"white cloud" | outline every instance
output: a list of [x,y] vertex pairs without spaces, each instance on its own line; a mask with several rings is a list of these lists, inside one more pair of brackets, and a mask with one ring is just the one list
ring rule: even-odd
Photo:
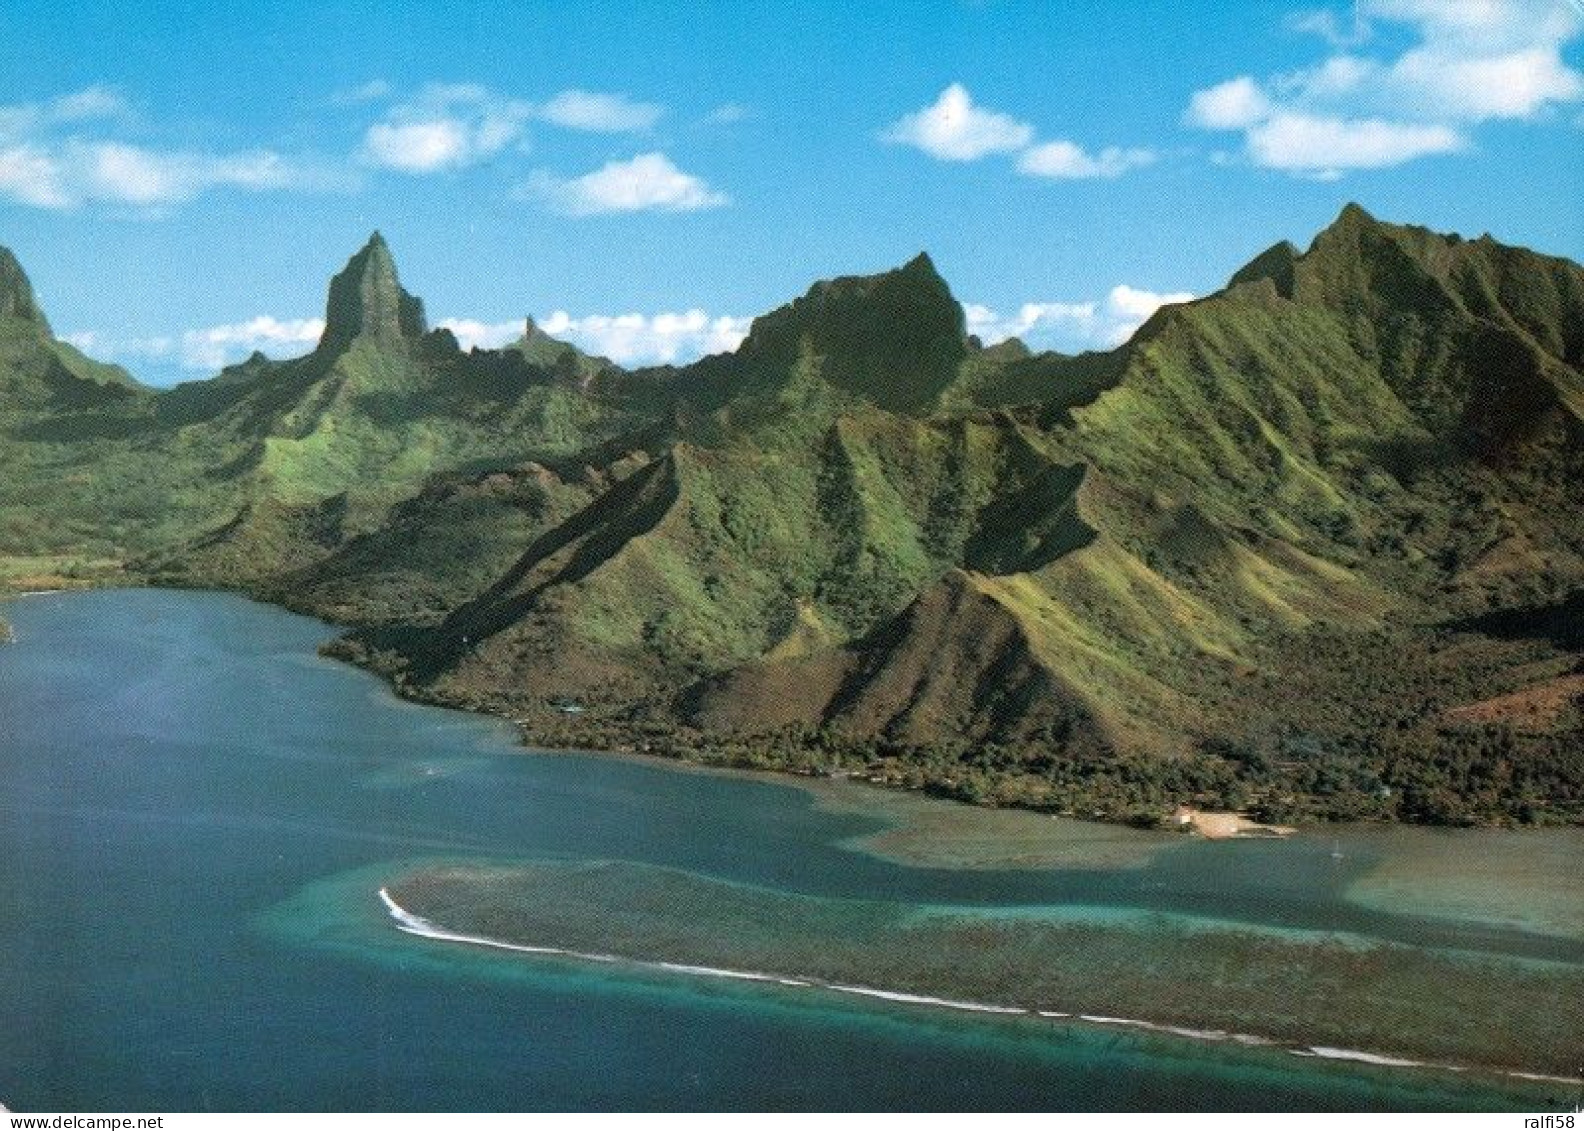
[[1028,341],[1052,335],[1091,337],[1097,317],[1097,302],[1077,303],[1032,302],[1023,304],[1015,315],[1005,316],[982,304],[963,303],[967,330],[987,344],[994,344],[1015,337]]
[[1196,296],[1187,292],[1158,293],[1119,283],[1102,299],[1079,302],[1031,302],[1022,304],[1015,315],[1003,315],[988,306],[971,303],[963,304],[968,331],[990,345],[1015,337],[1036,348],[1075,349],[1110,348],[1125,342],[1161,305],[1191,301]]
[[1003,114],[982,109],[974,105],[967,89],[960,83],[953,83],[944,90],[934,104],[899,120],[883,133],[883,139],[894,143],[912,145],[941,160],[973,161],[991,154],[1016,152],[1028,146],[1034,138],[1034,127]]
[[63,142],[30,143],[0,148],[0,193],[24,204],[53,209],[68,209],[92,202],[124,204],[150,208],[186,202],[211,189],[227,187],[256,191],[296,188],[328,187],[334,179],[327,173],[267,150],[221,155],[187,151],[160,151],[119,142],[85,142],[74,139]]
[[522,137],[535,108],[525,102],[503,98],[476,84],[431,84],[423,88],[415,99],[391,108],[384,120],[371,125],[366,132],[360,157],[369,164],[413,174],[423,174],[467,166],[492,157]]
[[1405,54],[1393,65],[1385,80],[1408,104],[1432,115],[1437,113],[1469,121],[1532,118],[1551,105],[1575,101],[1584,95],[1584,77],[1565,64],[1556,46],[1535,46],[1503,54],[1467,57],[1440,47],[1416,49]]
[[554,337],[572,341],[586,352],[603,356],[623,365],[679,363],[704,355],[735,350],[746,336],[752,320],[745,317],[711,316],[698,308],[679,313],[603,315],[597,313],[574,318],[562,310],[554,312],[539,322],[541,330]]
[[1129,171],[1153,163],[1157,157],[1153,151],[1138,148],[1130,149],[1108,147],[1093,155],[1071,141],[1058,140],[1035,145],[1023,151],[1018,160],[1018,169],[1026,174],[1056,179],[1116,178]]
[[325,329],[325,322],[319,318],[281,320],[269,315],[262,315],[246,321],[184,332],[180,340],[180,360],[185,368],[215,370],[252,354],[255,350],[273,354],[278,352],[291,355],[311,350],[318,342]]
[[1155,292],[1120,284],[1110,291],[1104,304],[1107,317],[1106,333],[1109,344],[1115,345],[1127,340],[1147,319],[1163,306],[1191,302],[1196,296],[1189,292]]
[[73,199],[68,195],[59,166],[49,153],[35,146],[23,144],[0,148],[0,195],[35,207],[57,209],[69,207]]
[[735,124],[749,120],[754,117],[753,111],[747,107],[737,103],[727,103],[714,108],[705,116],[704,121],[709,124],[718,125],[726,125]]
[[129,108],[123,96],[115,88],[103,85],[93,85],[82,90],[55,98],[48,105],[48,117],[57,122],[75,122],[122,117],[129,113]]
[[1052,179],[1115,178],[1131,170],[1153,163],[1158,157],[1152,150],[1111,146],[1094,154],[1066,138],[1036,143],[1034,127],[1008,115],[975,106],[967,89],[959,82],[946,87],[934,104],[904,117],[886,129],[881,136],[884,141],[913,146],[941,160],[968,162],[994,154],[1017,154],[1016,168],[1024,174]]
[[1345,169],[1389,167],[1429,155],[1458,152],[1467,143],[1457,131],[1444,125],[1415,125],[1371,119],[1347,120],[1284,112],[1254,126],[1247,134],[1248,151],[1257,164],[1270,168],[1330,177]]
[[1266,118],[1271,111],[1270,101],[1256,82],[1250,76],[1241,76],[1193,93],[1185,118],[1191,124],[1210,129],[1222,130],[1247,128]]
[[[622,365],[686,363],[704,355],[735,350],[745,338],[752,320],[746,317],[712,316],[697,308],[679,313],[640,314],[592,314],[576,317],[559,310],[537,320],[540,329],[551,336],[571,343],[588,353],[608,358]],[[443,318],[437,325],[452,330],[462,348],[496,349],[520,339],[525,328],[522,319],[494,323],[462,318]]]
[[112,339],[93,331],[80,331],[65,335],[64,339],[83,351],[104,359],[173,363],[186,370],[211,373],[248,357],[256,350],[275,356],[293,356],[308,352],[316,345],[325,328],[322,318],[281,319],[268,315],[261,315],[245,321],[183,331],[178,334],[124,339]]
[[639,132],[651,129],[663,114],[663,107],[656,104],[633,101],[623,94],[591,92],[573,89],[560,92],[538,109],[538,116],[549,122],[567,128],[595,132]]
[[1461,45],[1469,49],[1502,51],[1518,45],[1546,42],[1561,43],[1577,35],[1582,21],[1577,7],[1543,0],[1359,0],[1360,18],[1415,25],[1426,40]]
[[1246,157],[1254,163],[1304,175],[1334,177],[1349,169],[1380,168],[1471,147],[1473,127],[1488,121],[1538,119],[1554,109],[1584,100],[1584,75],[1566,64],[1561,50],[1584,30],[1579,12],[1561,4],[1519,0],[1359,0],[1352,30],[1344,33],[1336,15],[1327,11],[1301,13],[1292,26],[1322,33],[1339,48],[1363,44],[1377,22],[1403,25],[1413,41],[1395,55],[1372,57],[1342,51],[1310,67],[1258,81],[1246,75],[1194,93],[1183,120],[1206,129],[1242,131]]
[[676,212],[701,210],[729,204],[729,198],[700,178],[677,168],[662,152],[648,152],[626,161],[612,160],[597,170],[568,180],[542,171],[519,189],[519,195],[539,198],[556,210],[578,216],[608,213],[628,213],[651,210]]
[[422,173],[465,163],[472,158],[468,126],[451,118],[432,121],[397,124],[378,123],[370,127],[365,136],[365,153],[373,163],[401,171]]
[[20,103],[0,106],[0,142],[17,141],[64,126],[129,117],[131,111],[124,98],[115,88],[103,85],[95,85],[41,102]]
[[39,208],[68,209],[92,203],[128,205],[145,212],[184,202],[216,188],[235,188],[253,191],[333,188],[345,183],[345,176],[333,167],[263,149],[229,153],[159,148],[101,136],[131,115],[121,93],[107,86],[93,86],[43,102],[0,106],[0,196]]
[[660,105],[635,101],[623,94],[564,90],[541,105],[500,95],[479,84],[428,84],[413,98],[389,109],[382,120],[367,127],[360,156],[366,163],[412,174],[426,174],[470,166],[495,156],[515,143],[524,148],[527,125],[537,119],[565,128],[593,132],[640,132],[651,128],[665,111]]
[[525,324],[523,319],[492,323],[466,318],[444,318],[435,323],[436,327],[451,331],[463,350],[478,349],[496,349],[516,341],[523,336]]
[[1344,18],[1329,9],[1306,10],[1293,13],[1287,19],[1287,26],[1295,31],[1319,36],[1335,47],[1353,47],[1367,41],[1372,33],[1368,24],[1356,4],[1349,16]]

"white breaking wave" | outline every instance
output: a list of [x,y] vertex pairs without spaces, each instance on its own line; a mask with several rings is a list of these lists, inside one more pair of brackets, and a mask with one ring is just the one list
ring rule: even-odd
[[650,964],[657,968],[675,972],[704,976],[761,982],[771,982],[785,984],[800,984],[772,975],[695,965],[664,962],[655,962]]
[[[1075,1019],[1089,1024],[1124,1027],[1204,1041],[1230,1041],[1250,1047],[1276,1047],[1281,1043],[1266,1037],[1217,1029],[1195,1029],[1130,1018],[1062,1012],[966,1001],[854,985],[807,980],[781,975],[688,964],[646,960],[553,947],[520,944],[450,931],[404,909],[383,886],[377,893],[400,931],[425,938],[513,952],[610,964],[614,963],[681,974],[827,990],[899,1003],[999,1015],[1036,1016],[1049,1019]],[[1286,1051],[1300,1057],[1363,1063],[1383,1067],[1468,1071],[1462,1067],[1326,1046],[1288,1047]],[[1584,1078],[1511,1071],[1500,1074],[1523,1080],[1584,1086]]]
[[829,983],[817,983],[822,988],[838,992],[865,996],[902,1003],[928,1005],[968,1011],[1001,1014],[1029,1014],[1029,1010],[1017,1007],[995,1005],[941,998],[927,995],[919,995],[860,986]]
[[1325,1059],[1351,1061],[1394,1067],[1410,1067],[1414,1068],[1431,1067],[1451,1068],[1453,1066],[1437,1065],[1430,1065],[1424,1062],[1352,1050],[1320,1046],[1312,1046],[1306,1049],[1290,1049],[1293,1055]]
[[[1202,1029],[1178,1026],[1136,1019],[1080,1014],[1078,1020],[1096,1024],[1123,1026],[1184,1037],[1199,1040],[1216,1042],[1231,1041],[1251,1046],[1269,1045],[1273,1043],[1269,1039],[1253,1035],[1231,1032],[1220,1029]],[[1042,1011],[1041,1016],[1065,1017],[1070,1015],[1057,1013],[1046,1013]]]
[[406,933],[435,940],[453,942],[520,953],[569,957],[586,961],[609,963],[623,961],[618,956],[576,951],[560,948],[511,943],[486,937],[461,934],[441,928],[401,907],[390,895],[387,889],[381,887],[379,894],[399,929]]

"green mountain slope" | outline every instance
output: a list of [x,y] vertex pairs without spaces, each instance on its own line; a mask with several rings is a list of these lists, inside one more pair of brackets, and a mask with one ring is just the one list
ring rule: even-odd
[[[962,310],[926,256],[878,276],[835,279],[756,321],[741,349],[687,366],[628,372],[548,338],[530,322],[513,347],[463,353],[446,331],[429,331],[377,234],[331,283],[324,339],[310,356],[282,363],[256,357],[210,380],[155,394],[61,352],[13,263],[5,294],[6,453],[24,483],[64,466],[164,508],[140,528],[122,497],[96,496],[104,529],[82,545],[161,582],[234,586],[354,626],[337,651],[387,672],[408,694],[507,713],[539,740],[637,747],[760,765],[852,772],[977,800],[1153,819],[1182,801],[1251,807],[1267,815],[1584,821],[1584,651],[1566,623],[1584,582],[1584,268],[1520,249],[1381,223],[1352,205],[1304,251],[1279,243],[1211,297],[1160,311],[1127,343],[1103,355],[1033,354],[1014,341],[986,349],[965,334]],[[74,503],[0,495],[0,518],[35,539],[16,553],[62,553]]]
[[622,407],[589,397],[582,385],[604,366],[564,344],[533,341],[500,351],[461,351],[449,330],[427,331],[421,302],[402,288],[388,247],[377,232],[330,283],[324,334],[317,348],[304,358],[283,362],[254,358],[210,381],[180,387],[160,396],[155,412],[173,444],[189,458],[209,461],[214,509],[199,536],[158,554],[148,567],[164,580],[257,585],[285,570],[306,567],[350,539],[377,529],[395,505],[417,494],[433,479],[530,459],[565,458],[629,426]]

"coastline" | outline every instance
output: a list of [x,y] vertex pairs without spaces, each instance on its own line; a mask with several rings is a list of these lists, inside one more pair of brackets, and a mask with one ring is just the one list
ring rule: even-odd
[[[464,856],[486,848],[481,828],[497,829],[500,859],[504,866],[520,859],[573,854],[576,858],[601,859],[627,853],[632,833],[646,824],[634,816],[652,812],[659,821],[655,864],[669,868],[703,867],[700,877],[716,876],[740,888],[758,883],[764,892],[827,890],[831,900],[859,898],[893,905],[905,919],[916,911],[928,915],[935,908],[958,910],[960,919],[1045,918],[1047,913],[1028,896],[1019,897],[996,893],[1033,892],[1041,881],[962,877],[950,882],[970,901],[986,900],[982,918],[971,907],[951,904],[955,896],[927,894],[932,889],[943,891],[942,878],[902,876],[893,870],[876,870],[873,865],[852,861],[858,875],[872,876],[861,883],[815,883],[812,889],[788,875],[784,883],[778,835],[802,829],[811,819],[807,804],[786,790],[748,790],[673,777],[679,763],[665,763],[663,772],[601,767],[597,759],[531,767],[530,760],[507,757],[515,749],[503,727],[475,716],[425,712],[414,705],[405,706],[390,694],[386,684],[314,654],[316,643],[325,637],[322,623],[285,615],[232,597],[154,592],[42,598],[25,613],[17,606],[23,624],[33,629],[31,645],[47,652],[58,643],[64,656],[81,658],[85,663],[103,651],[94,647],[97,638],[137,640],[144,649],[173,647],[186,638],[199,641],[194,654],[239,663],[239,672],[257,673],[236,683],[250,695],[272,681],[260,676],[313,672],[311,683],[323,685],[338,711],[320,720],[318,727],[339,727],[341,719],[347,719],[347,751],[319,764],[326,772],[334,809],[348,804],[374,821],[370,830],[388,834],[391,814],[414,806],[412,811],[445,814],[447,819],[459,821],[455,850]],[[955,993],[953,979],[891,978],[887,965],[895,959],[894,939],[868,939],[847,929],[855,920],[845,910],[831,918],[810,918],[804,925],[820,940],[862,944],[879,943],[868,951],[874,957],[848,967],[851,978],[829,976],[825,980],[844,988],[848,996],[873,997],[878,1005],[888,1000],[884,995],[908,994],[923,1000],[911,1004],[940,1010],[954,1009],[928,1000],[1023,1010],[1026,1006],[1045,1007],[1043,1013],[1077,1012],[1085,1025],[1147,1031],[1149,1025],[1161,1026],[1164,1037],[1190,1034],[1172,1034],[1169,1029],[1193,1030],[1198,1035],[1218,1029],[1229,1033],[1261,1034],[1280,1031],[1266,1026],[1259,1010],[1245,1010],[1242,1022],[1218,1013],[1199,1012],[1197,1002],[1215,1002],[1205,991],[1210,979],[1185,980],[1180,998],[1162,1002],[1166,1012],[1155,1012],[1154,1000],[1141,1009],[1108,993],[1070,994],[1049,978],[1043,978],[1051,992],[1041,996],[1024,992],[1022,978],[1050,964],[1036,952],[1021,954],[1005,950],[997,960],[1009,979],[998,984],[977,979],[962,982],[967,992]],[[1119,876],[1125,890],[1136,888],[1144,900],[1142,915],[1132,911],[1120,916],[1097,907],[1092,914],[1080,906],[1069,917],[1065,912],[1056,913],[1064,922],[1077,919],[1105,928],[1113,940],[1144,931],[1190,952],[1200,948],[1196,940],[1218,947],[1220,944],[1169,915],[1156,928],[1146,922],[1156,905],[1169,909],[1174,903],[1170,899],[1142,893],[1172,886],[1173,878],[1191,879],[1194,875],[1213,884],[1221,883],[1216,877],[1229,865],[1233,869],[1227,882],[1239,886],[1243,869],[1253,867],[1252,875],[1268,871],[1260,861],[1317,861],[1319,877],[1334,874],[1324,846],[1267,844],[1238,846],[1196,845],[1170,834],[1137,832],[1114,826],[1084,825],[1093,832],[1118,832],[1154,844],[1174,842],[1186,851],[1143,880]],[[438,949],[428,956],[416,956],[406,944],[382,944],[370,926],[388,927],[377,903],[368,914],[355,910],[377,884],[420,863],[406,857],[415,852],[453,851],[439,842],[388,842],[383,835],[371,836],[367,845],[354,853],[371,872],[355,892],[350,885],[342,885],[334,907],[324,903],[325,914],[306,921],[330,932],[340,931],[340,942],[348,947],[378,950],[386,946],[393,962],[424,962],[452,966],[457,972],[477,969],[484,974],[530,983],[547,975],[524,962],[516,973],[505,963],[445,957]],[[631,920],[625,932],[603,937],[549,930],[532,902],[507,901],[529,913],[516,928],[494,929],[489,920],[452,912],[455,907],[467,912],[476,902],[464,888],[455,899],[436,884],[433,896],[415,887],[412,901],[393,883],[395,896],[433,921],[467,934],[522,943],[568,941],[579,949],[611,955],[647,956],[650,934],[638,934],[630,928],[635,924],[650,930],[657,910],[678,905],[668,898],[668,890],[639,875],[625,893],[652,896],[654,903],[627,902],[651,924]],[[687,946],[687,938],[653,952],[674,965],[676,975],[718,976],[713,971],[841,972],[797,961],[778,962],[773,960],[782,950],[765,950],[766,960],[758,964],[730,960],[744,952]],[[1356,1031],[1348,1026],[1289,1030],[1287,1034],[1312,1033],[1310,1047],[1366,1050],[1370,1056],[1400,1053],[1403,1058],[1439,1063],[1444,1059],[1415,1054],[1416,1043],[1400,1046],[1382,1038],[1391,1036],[1378,1017],[1364,1017]],[[706,851],[715,862],[713,869],[667,838],[690,830],[700,833],[718,827],[757,841],[762,830],[767,844],[759,849],[758,863],[738,869],[736,853],[754,853],[751,842],[733,846],[732,838],[710,837],[710,843],[726,847]],[[828,876],[832,864],[839,873],[849,866],[829,851],[862,825],[815,819],[818,841],[809,844],[818,850],[821,873]],[[859,783],[830,783],[840,793],[926,802],[929,806],[975,817],[984,811],[916,796],[880,791]],[[186,672],[202,672],[192,664],[167,669],[175,685],[208,699],[213,680],[199,674],[188,680]],[[269,759],[262,764],[282,783],[302,781],[304,764],[295,756]],[[757,915],[745,920],[754,936],[778,939],[784,924],[795,929],[788,916]],[[471,769],[434,778],[420,776],[449,752],[478,763]],[[1281,923],[1280,913],[1260,901],[1277,892],[1254,893],[1248,906],[1250,924]],[[572,979],[571,986],[587,981],[638,984],[646,979],[610,978],[597,972],[560,969],[547,976]],[[1013,1021],[1004,1030],[1007,1034],[1022,1032],[1044,1045],[1061,1044],[1062,1036],[1033,1038],[1043,1026],[1040,1019],[1023,1026],[1018,1014],[1006,1014]],[[967,1034],[1001,1032],[1001,1027],[926,1019],[921,1014],[917,1022]],[[587,818],[562,815],[566,807],[557,802],[571,790],[571,796],[586,797],[594,804]],[[302,883],[313,883],[313,876],[329,866],[327,857],[320,851],[304,853]],[[819,1017],[840,1015],[844,1008],[830,1000],[792,1006],[792,996],[784,1004]],[[948,959],[954,966],[972,948],[918,946],[917,951]],[[568,917],[592,918],[580,905],[576,889],[565,889],[574,898],[553,900]],[[500,782],[523,782],[529,786],[520,809],[517,800],[501,796]],[[1163,1045],[1159,1054],[1204,1056],[1240,1065],[1242,1053],[1174,1054],[1170,1043]],[[1120,956],[1148,971],[1153,959],[1148,955],[1135,955],[1130,948],[1113,946]],[[293,732],[295,743],[331,742],[330,731]],[[700,808],[702,798],[731,802],[741,795],[743,816],[722,818],[713,814],[737,812],[732,803]],[[588,819],[603,820],[608,828],[585,842],[578,830]],[[665,993],[693,999],[700,992],[676,979]],[[1286,1053],[1250,1053],[1250,1063],[1271,1065]],[[1070,829],[1079,823],[1056,822],[1028,814],[1016,815],[1038,824]],[[523,834],[523,813],[539,813],[525,828],[546,828],[552,836]],[[407,774],[412,780],[376,781],[377,774],[388,768]],[[1081,904],[1083,896],[1076,894],[1094,883],[1109,883],[1109,879],[1079,878],[1074,894]],[[374,737],[381,752],[372,762],[362,754]],[[763,1009],[779,1010],[775,992],[763,995]],[[1105,1037],[1073,1037],[1085,1045],[1104,1047]],[[1001,917],[1000,900],[1029,903],[1026,908],[1006,906],[1009,915]],[[644,798],[655,796],[664,806],[658,810],[640,807]],[[1206,922],[1229,924],[1218,910],[1208,910]],[[1087,959],[1077,966],[1080,977],[1099,969]],[[462,808],[454,803],[465,795],[486,803]],[[292,829],[293,806],[289,801],[280,815]],[[323,830],[330,843],[339,843],[340,833],[333,826]],[[208,638],[199,630],[213,623],[216,643],[204,643]],[[596,903],[609,884],[595,883],[591,893]],[[1383,1081],[1385,1076],[1373,1072],[1355,1077],[1356,1080]],[[743,991],[740,1001],[760,1000],[759,990]],[[49,666],[38,668],[40,681],[55,678]],[[1165,972],[1175,980],[1183,969],[1174,962]],[[1326,1071],[1336,1081],[1349,1078],[1345,1070]],[[695,906],[713,911],[721,905],[713,899]],[[50,717],[43,715],[34,720],[36,727],[51,726]],[[73,702],[92,704],[98,697],[73,696]],[[875,1024],[891,1025],[884,1013],[875,1014]],[[731,774],[763,782],[763,776],[737,772]],[[1249,969],[1251,979],[1262,976],[1263,966]],[[1563,956],[1576,965],[1580,959],[1574,950]],[[1278,927],[1260,934],[1294,934]],[[1571,1013],[1566,997],[1559,999],[1559,1008]],[[1540,1068],[1521,1056],[1513,1063]],[[1440,1026],[1442,1009],[1428,1020]],[[105,636],[107,626],[118,625],[114,636]],[[759,814],[775,815],[775,821],[761,821]],[[381,791],[369,794],[360,793],[361,786]],[[487,967],[494,962],[499,974],[489,974]],[[84,723],[91,730],[92,716],[84,715]],[[366,712],[347,716],[343,708]],[[1119,934],[1116,927],[1140,929]],[[1053,893],[1054,902],[1069,897]],[[1405,1086],[1439,1088],[1439,1084]],[[112,669],[104,677],[114,683]],[[1503,1050],[1516,1047],[1504,1040]],[[436,743],[458,744],[442,749]],[[543,792],[531,783],[545,783]],[[350,921],[344,917],[350,912],[357,918]],[[1301,1077],[1312,1069],[1296,1070]]]
[[[152,590],[230,595],[313,620],[337,634],[319,646],[318,655],[374,675],[400,701],[483,717],[512,728],[516,745],[524,754],[607,757],[791,785],[828,798],[827,786],[855,786],[874,794],[922,798],[978,814],[1025,814],[1105,829],[1163,835],[1162,847],[1182,838],[1184,830],[1173,814],[1184,808],[1199,810],[1189,802],[1163,807],[1148,825],[1118,814],[976,800],[934,788],[929,782],[914,783],[889,775],[788,764],[729,754],[702,735],[698,745],[650,742],[636,726],[607,746],[578,742],[547,718],[539,725],[516,709],[484,702],[464,701],[410,684],[368,656],[341,646],[355,626],[328,619],[319,612],[280,600],[278,594],[234,586],[193,586],[128,573],[123,567],[112,576],[76,580],[55,589],[8,591],[6,578],[0,577],[0,604],[8,599],[104,590]],[[1523,826],[1501,821],[1452,825],[1395,819],[1303,820],[1294,825],[1264,824],[1236,812],[1202,810],[1208,821],[1190,821],[1188,832],[1209,839],[1262,839],[1269,835],[1323,838],[1330,830],[1362,825],[1384,828],[1442,828],[1526,831],[1530,828],[1579,828],[1583,825],[1565,823]],[[862,839],[889,843],[873,849],[880,856],[904,862],[967,868],[1049,866],[1038,852],[1020,864],[1012,853],[994,853],[989,861],[966,860],[921,846],[917,837],[891,836],[889,829]]]

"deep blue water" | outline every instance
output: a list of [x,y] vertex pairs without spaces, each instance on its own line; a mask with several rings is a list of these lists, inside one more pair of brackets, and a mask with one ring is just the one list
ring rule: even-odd
[[523,754],[504,727],[479,718],[399,702],[373,677],[314,655],[329,627],[231,596],[163,591],[106,591],[30,598],[5,607],[20,640],[0,650],[0,1101],[15,1109],[1037,1108],[1432,1108],[1534,1103],[1495,1081],[1314,1062],[1282,1053],[1091,1028],[1005,1021],[450,948],[396,933],[373,897],[379,876],[428,859],[600,858],[653,862],[709,875],[810,893],[961,903],[1081,903],[1180,911],[1266,925],[1346,929],[1385,938],[1580,961],[1578,943],[1361,910],[1338,897],[1349,873],[1313,842],[1193,846],[1134,871],[981,873],[907,868],[837,846],[872,825],[814,809],[806,793],[782,784],[687,773],[623,759]]

